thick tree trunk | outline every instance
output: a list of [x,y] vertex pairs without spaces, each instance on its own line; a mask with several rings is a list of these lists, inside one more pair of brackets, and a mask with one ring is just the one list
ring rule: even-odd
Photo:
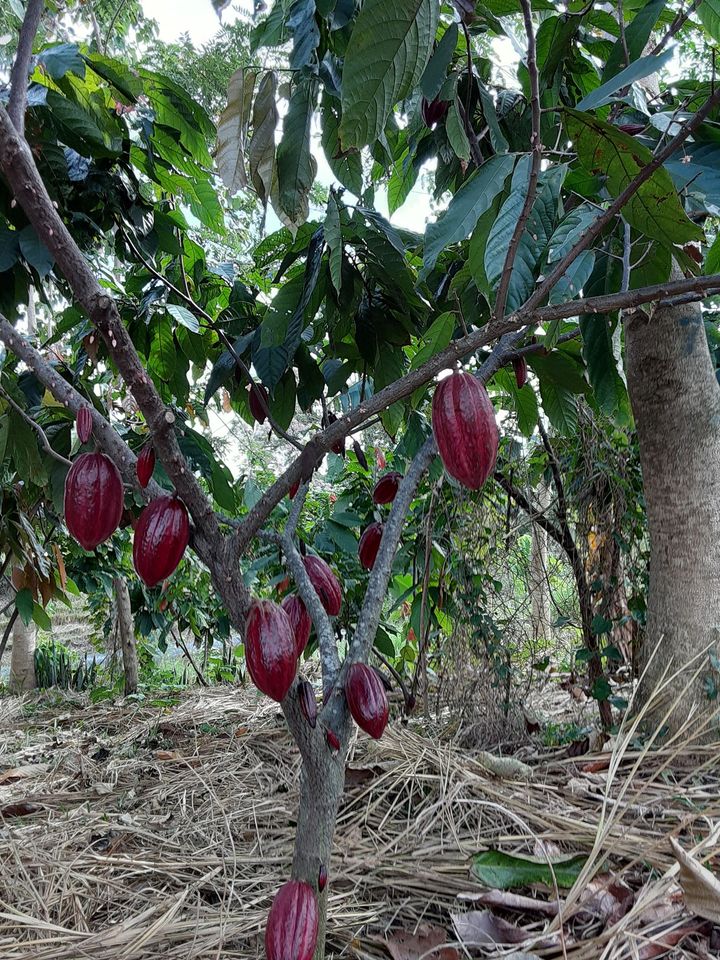
[[[13,626],[9,687],[12,693],[17,693],[36,688],[36,680],[34,658],[36,643],[36,625],[32,622],[26,626],[22,619],[18,615]],[[14,568],[12,575],[12,580],[14,585],[19,588],[24,581],[22,569]]]
[[[529,573],[530,581],[531,617],[532,637],[535,644],[543,645],[550,640],[549,591],[547,565],[548,533],[539,525],[533,522]],[[549,486],[541,481],[538,493],[538,505],[541,512],[545,513],[550,505],[551,493]]]
[[657,308],[650,319],[640,310],[625,318],[627,380],[638,435],[651,547],[647,631],[640,657],[640,669],[647,671],[638,696],[646,704],[668,668],[670,673],[680,670],[680,676],[669,685],[651,715],[658,721],[672,704],[669,727],[676,731],[694,711],[707,718],[714,705],[706,696],[702,681],[712,671],[707,651],[718,653],[720,610],[720,393],[706,338],[699,304]]
[[138,664],[134,628],[129,591],[126,580],[120,576],[113,580],[114,587],[117,624],[117,630],[121,645],[124,673],[124,689],[125,695],[137,693],[138,681]]

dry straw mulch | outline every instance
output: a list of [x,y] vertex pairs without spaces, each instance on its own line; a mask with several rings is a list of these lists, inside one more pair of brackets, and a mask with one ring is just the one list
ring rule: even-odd
[[[4,960],[149,960],[153,958],[245,958],[263,956],[261,931],[273,894],[288,875],[294,830],[299,760],[277,708],[249,692],[225,688],[188,695],[173,707],[130,704],[90,706],[82,700],[0,701],[0,876],[0,957]],[[638,748],[630,733],[609,752],[595,757],[524,756],[533,768],[532,780],[519,779],[511,764],[508,779],[488,772],[486,755],[467,752],[419,722],[393,723],[379,744],[360,736],[353,745],[330,874],[329,955],[387,958],[414,960],[442,939],[447,948],[425,956],[447,960],[477,953],[462,917],[454,925],[450,915],[488,909],[474,899],[485,890],[469,873],[471,856],[490,847],[551,860],[581,852],[590,856],[582,876],[571,891],[533,888],[519,892],[543,901],[541,908],[496,892],[491,914],[529,937],[518,949],[540,956],[593,960],[658,957],[677,939],[676,956],[716,957],[712,924],[694,919],[684,905],[670,836],[718,872],[715,844],[720,832],[720,753],[716,747],[699,747],[691,753],[682,739],[651,754]],[[506,956],[509,948],[484,945],[484,956]]]

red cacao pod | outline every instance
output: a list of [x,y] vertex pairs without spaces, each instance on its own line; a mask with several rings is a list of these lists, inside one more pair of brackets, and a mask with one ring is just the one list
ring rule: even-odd
[[289,493],[289,497],[292,501],[296,495],[299,489],[300,485],[300,481],[298,479],[291,487]]
[[91,550],[109,538],[118,527],[122,516],[124,495],[122,479],[116,466],[110,458],[100,452],[84,453],[76,458],[66,477],[64,492],[64,508],[66,524],[70,533],[84,549]]
[[326,886],[328,877],[327,867],[323,864],[319,867],[318,878],[318,888],[321,893]]
[[318,908],[315,893],[311,885],[305,882],[292,880],[282,886],[275,897],[269,913],[265,936],[266,960],[312,960],[316,945],[318,932]]
[[269,400],[267,392],[261,384],[252,384],[249,396],[249,408],[252,415],[257,423],[262,424],[266,421],[269,404]]
[[93,424],[90,406],[84,405],[79,408],[76,417],[76,427],[78,438],[83,445],[89,440],[92,433]]
[[374,522],[365,529],[360,539],[358,550],[358,555],[362,566],[366,569],[370,570],[374,565],[380,545],[384,528],[382,523],[378,522]]
[[133,552],[133,562],[137,574],[147,586],[152,587],[169,577],[179,565],[189,540],[189,521],[186,507],[180,499],[174,496],[164,496],[154,500],[142,511],[134,533]]
[[319,557],[307,554],[302,560],[309,578],[318,595],[323,606],[329,616],[337,616],[340,612],[342,604],[342,593],[340,584],[327,563]]
[[156,460],[154,449],[152,445],[148,442],[142,449],[138,457],[136,464],[136,471],[139,484],[145,490],[153,474]]
[[375,504],[387,504],[393,502],[397,493],[401,480],[403,479],[402,474],[396,471],[391,471],[380,478],[375,485],[373,492],[373,500]]
[[330,729],[326,727],[326,740],[330,748],[334,751],[339,751],[341,746],[340,741],[336,734]]
[[281,702],[287,694],[294,681],[297,663],[295,641],[290,621],[283,608],[268,599],[254,602],[247,617],[245,641],[245,654],[247,667],[253,682],[258,689],[276,701]]
[[423,97],[421,103],[421,114],[424,122],[428,128],[432,128],[435,124],[440,122],[447,114],[449,107],[449,102],[436,99],[429,101]]
[[288,595],[283,600],[281,606],[290,620],[295,640],[296,656],[300,657],[308,642],[312,626],[312,620],[301,598],[296,595]]
[[307,681],[301,681],[298,685],[298,697],[301,710],[306,720],[313,729],[316,727],[317,717],[317,702],[312,684]]
[[432,428],[442,461],[448,473],[462,484],[472,490],[480,489],[492,472],[496,459],[498,447],[498,433],[493,407],[486,390],[476,378],[467,373],[456,372],[440,381],[434,393],[432,404]]
[[359,727],[376,739],[380,738],[387,724],[389,712],[389,706],[385,689],[377,675],[370,667],[361,663],[354,663],[349,668],[345,683],[345,695],[351,715]]
[[640,134],[645,128],[645,125],[641,123],[624,123],[622,124],[618,124],[618,129],[630,135]]
[[345,453],[345,440],[344,438],[333,443],[330,448],[332,452],[340,456],[344,457]]
[[355,440],[353,442],[353,448],[356,458],[363,469],[367,471],[369,467],[368,461],[363,449],[359,441]]
[[527,366],[527,362],[524,356],[513,359],[513,367],[518,389],[521,389],[527,381],[527,374],[528,370]]

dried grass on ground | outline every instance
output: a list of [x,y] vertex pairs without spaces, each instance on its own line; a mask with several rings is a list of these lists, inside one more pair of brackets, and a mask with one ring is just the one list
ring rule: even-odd
[[[273,893],[288,875],[294,828],[298,759],[277,709],[248,692],[224,689],[188,695],[171,708],[124,704],[90,706],[79,698],[45,703],[0,700],[0,834],[0,956],[5,960],[149,960],[153,958],[245,958],[263,956],[260,933]],[[572,891],[561,891],[560,919],[526,904],[494,906],[494,913],[527,933],[528,941],[514,948],[576,959],[654,957],[667,928],[685,933],[674,955],[712,956],[712,933],[685,912],[668,837],[708,858],[717,840],[720,821],[720,757],[716,747],[699,747],[692,756],[682,743],[647,755],[627,744],[599,757],[533,756],[529,747],[523,757],[534,766],[533,780],[502,779],[487,772],[480,754],[472,754],[414,720],[407,727],[395,722],[379,744],[362,737],[354,742],[330,875],[329,952],[332,956],[388,957],[387,938],[396,959],[421,956],[417,944],[444,941],[459,948],[426,956],[447,960],[464,955],[449,915],[486,908],[468,897],[484,890],[469,875],[470,856],[490,846],[525,855],[591,854],[585,872]],[[403,944],[396,932],[419,930],[427,936]],[[522,892],[552,904],[557,894],[535,889]],[[588,891],[606,885],[612,875],[613,886],[588,902]],[[489,947],[485,956],[503,956],[503,948]]]

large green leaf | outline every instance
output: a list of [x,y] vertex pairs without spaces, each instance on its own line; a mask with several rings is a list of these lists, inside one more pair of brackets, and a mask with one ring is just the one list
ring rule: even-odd
[[617,368],[617,360],[614,353],[609,319],[599,315],[586,315],[579,318],[579,323],[583,340],[582,354],[586,364],[588,378],[593,389],[595,398],[601,410],[611,417],[625,401],[626,395],[625,386]]
[[248,129],[250,121],[257,72],[241,67],[231,75],[228,87],[227,104],[218,121],[216,163],[219,174],[231,196],[246,188],[248,183],[245,165]]
[[544,860],[531,860],[527,858],[511,855],[495,849],[490,849],[473,857],[471,871],[472,875],[487,887],[506,890],[542,883],[553,888],[555,881],[560,888],[572,888],[588,857],[584,853],[564,860],[552,863],[552,867]]
[[171,382],[175,368],[175,358],[176,350],[172,328],[169,318],[163,317],[155,323],[152,337],[148,362],[151,374],[166,382]]
[[20,250],[26,261],[36,269],[41,278],[46,277],[54,265],[54,258],[44,243],[38,236],[33,226],[28,225],[17,234]]
[[[227,382],[234,371],[237,364],[232,353],[226,349],[215,363],[211,371],[205,391],[204,403],[207,404],[216,391]],[[250,344],[255,336],[255,330],[237,339],[233,344],[233,352],[239,356],[243,354]]]
[[712,38],[718,43],[720,43],[720,0],[703,0],[698,8],[697,13],[699,18]]
[[276,161],[277,186],[273,198],[273,203],[280,218],[292,229],[296,229],[307,219],[309,194],[317,171],[317,164],[311,153],[310,134],[312,118],[316,96],[316,82],[311,79],[304,79],[294,88],[284,121],[282,138],[277,150]]
[[444,81],[458,40],[458,28],[456,23],[452,23],[446,30],[431,57],[421,78],[420,85],[423,96],[431,101],[437,96]]
[[181,305],[171,304],[167,304],[167,310],[172,318],[192,332],[199,333],[199,323],[196,317],[185,307]]
[[[617,197],[625,188],[653,158],[651,152],[632,137],[590,115],[569,109],[568,130],[583,166],[588,171],[601,170],[605,176],[605,185],[611,196]],[[649,179],[643,183],[623,208],[623,218],[639,232],[667,244],[679,244],[704,237],[703,231],[688,218],[668,172],[662,168],[655,171]]]
[[410,365],[411,369],[416,369],[450,344],[456,324],[455,315],[451,312],[447,312],[440,315],[432,324],[423,337],[422,342],[412,360]]
[[667,5],[667,0],[649,0],[635,15],[631,23],[625,27],[624,38],[620,37],[616,42],[605,64],[601,80],[606,81],[617,74],[628,64],[641,58],[657,20]]
[[458,86],[456,82],[451,103],[445,121],[445,130],[450,146],[457,157],[465,163],[469,162],[471,154],[470,145],[460,112],[461,106],[459,100]]
[[659,71],[675,56],[674,50],[669,49],[656,56],[650,55],[636,60],[586,96],[577,105],[577,109],[586,111],[600,107],[612,101],[614,95],[618,90]]
[[253,186],[262,202],[266,204],[271,193],[275,166],[275,132],[278,120],[278,114],[276,102],[277,76],[274,71],[268,71],[260,82],[254,105],[252,118],[253,134],[247,151],[250,176]]
[[388,204],[389,214],[393,215],[404,203],[416,182],[418,174],[418,170],[408,150],[406,150],[392,166],[387,186]]
[[540,390],[543,408],[551,423],[560,434],[571,436],[577,430],[577,407],[575,397],[568,389],[556,383],[540,378]]
[[328,200],[324,230],[325,237],[329,251],[329,262],[331,278],[336,291],[340,294],[342,282],[342,268],[343,246],[342,228],[340,218],[340,213],[336,194],[332,190]]
[[27,588],[22,588],[15,594],[15,606],[23,623],[28,626],[32,619],[34,602],[31,591]]
[[440,253],[448,246],[463,240],[470,235],[482,214],[489,209],[495,198],[503,189],[506,179],[512,171],[515,160],[513,155],[493,156],[468,180],[464,183],[452,198],[447,209],[435,222],[428,225],[425,236],[424,259],[419,279],[425,279],[433,269]]
[[54,81],[61,80],[69,70],[81,78],[85,78],[85,61],[76,44],[65,43],[51,46],[42,51],[38,55],[38,62]]
[[567,302],[577,297],[592,274],[595,261],[595,252],[591,250],[585,250],[579,254],[552,289],[549,298],[549,304],[558,304]]
[[353,29],[345,56],[342,80],[342,118],[340,128],[340,140],[344,151],[373,143],[382,133],[387,119],[394,105],[409,94],[418,84],[430,56],[438,22],[439,6],[436,0],[365,0]]
[[321,142],[327,161],[336,179],[358,198],[362,192],[363,180],[362,156],[356,152],[341,154],[338,134],[340,121],[340,108],[338,100],[333,98],[326,89],[323,93],[321,106],[322,116]]
[[286,26],[293,36],[293,47],[289,59],[290,70],[300,70],[312,61],[320,39],[320,31],[315,17],[316,9],[316,0],[292,0],[285,22]]

